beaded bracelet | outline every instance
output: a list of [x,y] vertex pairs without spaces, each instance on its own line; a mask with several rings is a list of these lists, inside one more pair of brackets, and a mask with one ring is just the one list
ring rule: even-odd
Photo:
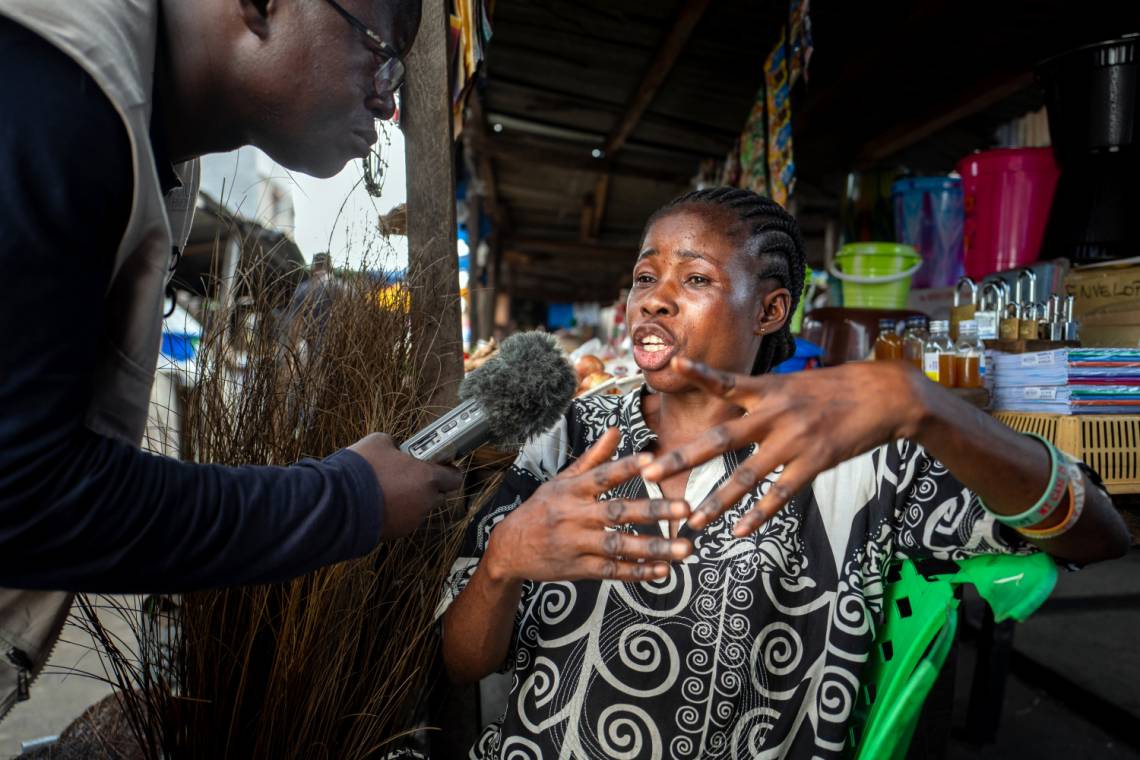
[[1066,460],[1065,465],[1069,472],[1070,484],[1069,489],[1070,501],[1069,508],[1064,519],[1057,526],[1041,529],[1019,529],[1019,533],[1029,538],[1040,540],[1056,538],[1072,529],[1080,518],[1085,504],[1085,496],[1084,479],[1079,467],[1076,463]]
[[1051,469],[1050,480],[1044,495],[1033,507],[1017,515],[1005,515],[994,512],[983,504],[982,505],[996,520],[1010,527],[1017,529],[1029,528],[1046,520],[1056,511],[1064,500],[1069,488],[1070,479],[1068,468],[1064,466],[1064,459],[1050,441],[1038,435],[1030,433],[1028,436],[1037,440],[1044,444],[1049,452]]

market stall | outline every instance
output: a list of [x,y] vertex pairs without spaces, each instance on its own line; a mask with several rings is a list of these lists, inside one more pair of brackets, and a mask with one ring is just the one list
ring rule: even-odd
[[[871,15],[851,4],[680,3],[670,6],[568,4],[549,14],[526,4],[499,0],[482,82],[471,92],[462,141],[463,160],[494,224],[486,275],[473,274],[495,307],[475,332],[482,340],[536,326],[556,332],[589,387],[591,376],[602,392],[637,383],[622,312],[639,235],[651,211],[688,188],[724,184],[753,189],[787,204],[801,222],[811,267],[794,369],[877,358],[910,360],[929,377],[1020,431],[1039,433],[1099,470],[1121,509],[1135,510],[1140,483],[1140,326],[1135,318],[1138,242],[1120,210],[1135,207],[1134,189],[1121,179],[1135,168],[1136,37],[1134,13],[1102,4],[1093,13],[1070,2],[983,4],[891,3]],[[1000,712],[1002,667],[979,664],[970,729],[980,739],[992,738]],[[1107,725],[1119,713],[1102,704]]]

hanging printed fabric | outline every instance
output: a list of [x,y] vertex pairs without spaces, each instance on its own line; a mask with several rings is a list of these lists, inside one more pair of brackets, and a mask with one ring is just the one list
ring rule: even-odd
[[485,58],[487,46],[491,38],[492,31],[490,19],[493,11],[494,0],[452,0],[452,8],[449,17],[449,62],[452,72],[449,78],[452,84],[453,138],[458,138],[464,122],[463,110],[480,65]]
[[794,191],[795,173],[791,116],[791,89],[800,75],[807,79],[807,66],[812,50],[807,0],[792,0],[789,7],[789,23],[781,32],[774,47],[764,63],[765,102],[767,113],[767,162],[769,196],[785,207]]
[[794,189],[795,170],[792,139],[790,85],[788,75],[786,35],[782,31],[779,39],[764,65],[768,132],[771,138],[767,153],[770,197],[782,206],[786,206],[789,198]]
[[739,161],[740,173],[738,186],[764,195],[768,195],[767,149],[764,96],[764,87],[762,86],[757,95],[739,141]]

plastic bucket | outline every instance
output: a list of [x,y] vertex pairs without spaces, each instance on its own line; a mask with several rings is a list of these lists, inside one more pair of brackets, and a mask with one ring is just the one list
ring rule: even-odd
[[964,216],[963,244],[965,273],[978,281],[995,272],[1026,266],[1037,261],[1059,173],[1051,148],[1025,148],[1021,149],[999,149],[972,154],[957,164],[964,192]]
[[922,258],[912,246],[894,243],[871,242],[847,244],[838,251],[833,262],[829,266],[829,272],[842,282],[843,302],[845,307],[862,308],[903,309],[906,305],[912,277],[922,265]]
[[804,288],[791,321],[790,330],[793,334],[798,334],[801,328],[803,315],[805,311],[805,305],[812,283],[813,271],[810,266],[805,266]]
[[937,288],[954,286],[962,274],[963,198],[961,180],[955,177],[935,176],[902,179],[892,184],[892,197],[894,208],[895,239],[899,242],[911,245],[922,255],[924,265],[914,276],[912,284],[914,288]]

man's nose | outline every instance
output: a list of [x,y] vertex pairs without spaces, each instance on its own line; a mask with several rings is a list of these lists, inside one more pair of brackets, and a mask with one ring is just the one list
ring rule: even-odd
[[376,98],[378,102],[372,110],[375,117],[380,120],[385,121],[390,119],[395,115],[396,107],[395,94],[389,89],[380,88],[380,80],[377,78],[375,93]]

